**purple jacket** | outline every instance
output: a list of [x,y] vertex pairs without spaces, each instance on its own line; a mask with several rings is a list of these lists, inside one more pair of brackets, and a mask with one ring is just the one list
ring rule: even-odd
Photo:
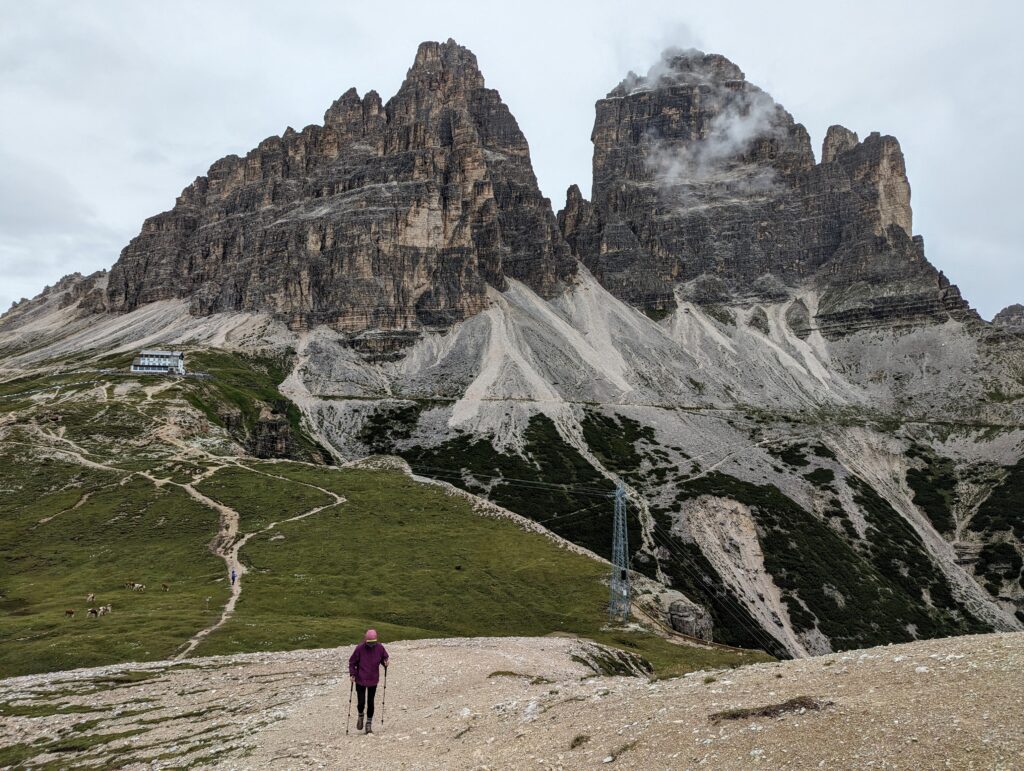
[[379,642],[370,646],[364,642],[357,645],[349,660],[349,673],[356,678],[356,684],[363,686],[376,686],[379,681],[379,667],[382,663],[386,666],[389,656],[384,645]]

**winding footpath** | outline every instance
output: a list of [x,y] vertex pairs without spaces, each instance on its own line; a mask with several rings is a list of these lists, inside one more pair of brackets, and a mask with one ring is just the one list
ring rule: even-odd
[[[181,453],[170,457],[172,461],[195,462],[197,455],[210,465],[188,483],[177,482],[167,478],[157,478],[147,471],[131,471],[93,461],[86,457],[88,450],[68,439],[33,424],[27,428],[46,443],[47,450],[52,456],[90,468],[122,474],[121,484],[135,476],[146,479],[158,488],[168,485],[179,487],[201,505],[217,512],[219,516],[219,531],[210,544],[209,551],[223,559],[228,580],[234,572],[235,580],[231,585],[230,595],[216,622],[200,630],[181,646],[171,660],[179,661],[189,656],[204,639],[221,626],[232,616],[242,591],[243,579],[248,570],[240,560],[240,551],[251,538],[273,530],[279,525],[300,520],[346,502],[344,497],[324,487],[264,471],[245,464],[242,459],[217,456],[198,448],[188,446],[167,432],[161,432],[161,440],[177,448]],[[231,466],[286,482],[312,488],[333,499],[328,503],[285,519],[273,522],[261,529],[239,537],[241,518],[236,510],[200,492],[195,486],[222,469]],[[77,509],[87,501],[91,493],[85,493],[75,505],[65,511]],[[37,527],[54,518],[56,514],[37,523]],[[53,442],[60,442],[64,447],[54,447]],[[147,390],[147,402],[153,395]]]
[[219,556],[224,560],[228,577],[234,573],[235,579],[231,586],[231,592],[219,618],[215,623],[197,632],[172,659],[177,661],[185,658],[210,634],[220,627],[233,615],[237,601],[242,592],[243,578],[248,570],[239,558],[241,548],[253,537],[271,531],[281,524],[297,521],[344,503],[346,499],[336,493],[318,486],[268,474],[248,468],[254,472],[313,488],[333,498],[333,502],[319,506],[287,519],[273,522],[260,530],[247,533],[239,539],[240,516],[237,511],[201,493],[190,484],[181,485],[186,492],[199,503],[220,513],[220,529],[210,548],[211,552]]

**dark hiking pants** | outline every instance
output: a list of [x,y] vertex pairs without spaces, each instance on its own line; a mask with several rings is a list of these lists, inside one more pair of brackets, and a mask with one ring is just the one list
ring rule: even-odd
[[367,718],[372,719],[374,712],[374,706],[375,694],[377,689],[377,685],[365,686],[356,684],[357,702],[357,709],[359,714],[363,714],[365,709]]

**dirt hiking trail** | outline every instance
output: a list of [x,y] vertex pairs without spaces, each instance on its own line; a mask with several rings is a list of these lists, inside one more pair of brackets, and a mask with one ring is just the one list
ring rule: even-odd
[[[374,735],[357,734],[345,735],[349,688],[345,665],[351,648],[190,659],[184,668],[165,661],[0,680],[0,699],[26,708],[57,704],[104,711],[8,717],[0,724],[0,746],[18,746],[36,754],[30,764],[89,764],[137,769],[194,766],[205,768],[571,769],[582,768],[675,769],[1024,768],[1024,632],[917,642],[649,682],[646,678],[595,676],[591,644],[568,638],[482,638],[385,642],[391,655],[385,708],[379,690]],[[45,750],[71,736],[85,744],[93,734],[114,737],[75,754]],[[92,717],[87,729],[74,726]]]

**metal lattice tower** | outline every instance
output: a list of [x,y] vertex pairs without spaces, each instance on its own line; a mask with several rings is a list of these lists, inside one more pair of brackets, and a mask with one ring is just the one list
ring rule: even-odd
[[609,618],[613,622],[625,622],[629,615],[631,593],[629,573],[629,562],[628,537],[626,513],[626,499],[624,487],[619,483],[615,495],[613,527],[612,572],[610,587]]

